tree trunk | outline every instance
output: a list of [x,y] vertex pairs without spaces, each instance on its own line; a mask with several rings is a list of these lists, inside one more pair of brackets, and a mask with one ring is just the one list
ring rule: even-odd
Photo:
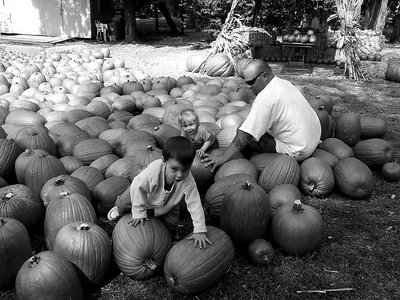
[[158,8],[159,10],[158,5],[157,0],[154,5],[155,22],[155,33],[159,33],[159,23]]
[[172,34],[179,34],[179,31],[170,14],[169,13],[168,9],[164,3],[162,2],[158,2],[157,5],[161,12],[165,18],[170,29]]
[[385,24],[387,9],[388,0],[370,0],[366,3],[365,18],[365,22],[364,27],[367,29],[376,30],[382,32],[383,28]]
[[256,0],[255,3],[253,10],[253,14],[252,25],[254,27],[256,27],[257,22],[257,18],[261,7],[262,1],[263,0]]
[[394,43],[395,42],[400,41],[400,14],[398,14],[394,17],[393,22],[393,30],[389,40],[390,43]]
[[124,5],[125,19],[125,38],[124,42],[127,43],[134,43],[138,42],[138,36],[136,22],[136,10],[135,1],[129,0],[124,0],[123,5]]

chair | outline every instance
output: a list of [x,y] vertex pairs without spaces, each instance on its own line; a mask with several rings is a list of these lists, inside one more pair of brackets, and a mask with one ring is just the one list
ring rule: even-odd
[[108,30],[108,24],[102,23],[96,20],[95,23],[97,31],[96,38],[97,41],[101,41],[102,40],[105,42],[107,42],[108,36],[109,35]]

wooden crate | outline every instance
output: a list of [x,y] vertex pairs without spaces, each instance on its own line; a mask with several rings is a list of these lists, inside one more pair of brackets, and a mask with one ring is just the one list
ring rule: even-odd
[[270,45],[275,41],[272,36],[271,37],[268,33],[256,31],[244,31],[242,34],[246,43],[247,44],[251,46],[256,47],[268,45]]

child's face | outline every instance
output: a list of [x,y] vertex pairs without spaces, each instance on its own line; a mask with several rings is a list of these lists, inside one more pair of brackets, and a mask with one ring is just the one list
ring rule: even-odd
[[196,133],[197,131],[198,125],[195,121],[189,120],[183,120],[182,123],[182,128],[184,132],[190,135],[192,135]]
[[184,179],[188,176],[190,171],[190,167],[184,166],[174,158],[171,158],[166,161],[164,161],[164,164],[166,168],[165,175],[165,179],[167,184],[170,185],[174,182],[176,181],[178,182]]

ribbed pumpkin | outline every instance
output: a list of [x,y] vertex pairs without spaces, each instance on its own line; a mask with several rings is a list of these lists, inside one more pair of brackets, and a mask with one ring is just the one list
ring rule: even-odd
[[103,180],[104,180],[104,175],[97,169],[93,167],[87,166],[82,166],[72,173],[71,175],[80,179],[84,182],[90,191],[92,191],[95,186]]
[[194,72],[192,71],[199,72],[199,67],[204,61],[206,57],[204,55],[200,54],[193,54],[189,56],[188,56],[186,60],[186,69],[190,72]]
[[273,238],[283,251],[293,255],[304,255],[312,251],[315,251],[321,244],[323,236],[323,219],[319,212],[314,208],[310,206],[302,204],[300,200],[295,200],[294,205],[285,205],[278,209],[272,220],[272,230]]
[[79,194],[74,194],[64,193],[60,199],[56,201],[52,201],[47,208],[44,223],[44,237],[46,245],[49,250],[52,250],[58,231],[64,226],[71,223],[79,221],[84,222],[96,222],[96,214],[94,208],[87,198]]
[[257,170],[254,164],[247,159],[243,158],[238,158],[240,159],[234,159],[229,161],[225,163],[221,166],[219,168],[216,172],[214,178],[214,182],[215,182],[224,177],[235,174],[247,174],[251,176],[256,180],[258,179],[258,175]]
[[381,171],[382,176],[387,180],[392,181],[399,181],[400,179],[400,164],[396,162],[388,162],[383,165]]
[[208,189],[213,182],[213,177],[214,179],[215,172],[211,172],[212,165],[207,167],[204,165],[207,163],[202,163],[200,158],[196,155],[194,159],[190,170],[199,190],[199,191],[204,192]]
[[30,126],[40,124],[45,124],[46,120],[43,116],[34,112],[22,109],[17,109],[9,112],[5,120],[5,123],[9,123],[15,125]]
[[350,146],[354,146],[358,142],[360,141],[361,133],[361,127],[360,116],[355,113],[342,113],[338,118],[336,122],[335,133],[335,137],[339,139],[345,143]]
[[13,284],[18,271],[26,259],[28,259],[31,255],[31,247],[29,235],[24,225],[19,221],[13,218],[0,217],[0,288],[7,288]]
[[387,126],[384,119],[377,117],[372,117],[360,116],[361,130],[361,138],[363,139],[380,138],[384,136],[387,130]]
[[14,140],[6,139],[0,139],[0,177],[2,177],[6,178],[12,171],[14,167],[15,162],[18,157],[22,152],[20,148]]
[[107,154],[103,156],[98,158],[89,165],[97,169],[104,175],[106,171],[112,164],[118,160],[119,160],[119,157],[114,154]]
[[34,194],[31,188],[22,184],[13,184],[15,185],[10,185],[0,188],[0,217],[7,217],[16,219],[22,223],[28,230],[32,230],[42,223],[42,210],[43,206],[40,200],[41,199]]
[[253,163],[256,167],[258,176],[260,176],[260,175],[265,168],[272,160],[278,156],[280,155],[276,153],[261,153],[253,156],[249,159],[251,163]]
[[322,141],[332,136],[333,124],[333,120],[332,118],[324,108],[323,106],[322,106],[317,109],[315,109],[317,115],[319,119],[321,127],[321,138],[320,138]]
[[111,241],[106,232],[99,226],[93,223],[75,222],[74,223],[68,224],[61,228],[57,234],[54,245],[54,252],[59,254],[66,258],[79,268],[92,285],[98,285],[102,283],[107,273],[112,253],[112,246]]
[[160,125],[156,127],[153,136],[155,139],[159,147],[162,148],[165,142],[170,138],[175,136],[179,136],[181,135],[181,131],[173,126],[169,124],[160,124]]
[[221,229],[225,231],[232,239],[242,243],[248,243],[255,239],[259,238],[264,235],[271,215],[270,208],[269,198],[264,189],[257,184],[249,182],[239,186],[237,185],[229,189],[226,193],[222,201],[221,212]]
[[237,127],[233,126],[231,127],[229,127],[222,130],[220,132],[217,136],[219,147],[228,147],[231,143],[233,140],[235,136],[237,131]]
[[281,184],[287,183],[291,183],[297,185],[299,181],[300,175],[300,168],[297,162],[293,157],[282,154],[278,156],[269,163],[267,167],[263,170],[258,179],[258,183],[267,193],[274,187]]
[[45,153],[45,154],[34,156],[30,159],[25,171],[24,178],[23,182],[29,187],[31,188],[35,195],[40,196],[41,189],[48,180],[54,177],[61,175],[66,174],[66,170],[64,168],[62,164],[57,157],[50,155]]
[[272,261],[275,255],[275,251],[271,243],[264,239],[259,238],[261,239],[256,239],[251,242],[248,246],[247,250],[249,258],[252,263],[256,265],[263,265],[268,266]]
[[312,157],[314,157],[319,158],[323,160],[332,168],[333,168],[335,164],[339,161],[339,158],[335,155],[327,151],[318,148],[316,149],[315,149],[311,156]]
[[131,157],[131,162],[129,172],[129,176],[130,180],[132,180],[152,162],[158,159],[162,159],[162,153],[161,149],[155,148],[151,147],[153,146],[148,146],[146,150],[142,150],[138,151],[134,157]]
[[233,75],[234,69],[233,63],[232,63],[230,59],[226,54],[222,53],[218,53],[208,58],[205,64],[205,70],[207,74],[207,75],[217,77],[225,77]]
[[159,220],[155,218],[149,218],[142,227],[141,225],[134,227],[127,223],[132,219],[132,214],[126,214],[119,220],[112,233],[113,247],[113,252],[114,260],[120,269],[125,275],[137,280],[143,280],[153,276],[164,263],[165,258],[172,245],[172,241],[171,236],[166,226]]
[[105,118],[96,116],[92,117],[86,118],[76,122],[75,125],[86,132],[92,138],[98,138],[99,134],[107,130],[111,129],[112,128],[108,125],[108,121]]
[[107,154],[112,154],[112,148],[110,144],[103,140],[97,139],[88,139],[80,142],[74,146],[72,151],[72,155],[81,161],[85,165],[90,165],[94,161],[99,158]]
[[75,109],[67,111],[66,111],[64,115],[63,116],[63,121],[65,122],[74,124],[79,121],[84,119],[89,118],[94,116],[94,114],[86,110],[82,109]]
[[148,132],[141,130],[128,130],[128,131],[121,134],[117,137],[116,145],[117,149],[115,152],[120,156],[122,157],[126,152],[127,145],[133,143],[141,141],[146,141],[146,148],[148,144],[149,145],[156,145],[156,141],[153,136],[153,135]]
[[183,239],[172,247],[167,256],[164,265],[164,275],[169,286],[174,290],[180,293],[188,295],[195,294],[212,287],[223,277],[228,270],[234,258],[234,246],[229,236],[222,230],[216,227],[207,226],[207,237],[212,243],[211,247],[209,244],[206,249],[194,248],[193,240]]
[[72,263],[57,253],[50,251],[43,251],[27,259],[23,264],[18,272],[15,283],[16,299],[21,300],[51,299],[68,300],[84,300],[84,295],[83,290],[77,273]]
[[286,204],[293,205],[294,201],[298,199],[302,200],[302,195],[300,191],[297,186],[294,185],[289,183],[285,183],[285,184],[278,185],[271,189],[269,193],[268,194],[270,202],[272,216],[275,214],[280,207],[286,205]]
[[139,114],[141,115],[137,115],[130,119],[130,120],[127,125],[127,129],[139,129],[145,126],[152,126],[153,128],[160,125],[161,121],[156,117],[152,115],[148,114]]
[[35,156],[46,154],[48,154],[48,152],[44,150],[40,149],[34,149],[36,150],[29,149],[27,149],[19,155],[15,161],[15,172],[18,183],[24,183],[25,172],[28,164],[31,159]]
[[81,194],[91,202],[92,200],[91,192],[86,185],[82,180],[76,177],[69,175],[64,174],[52,178],[47,181],[43,186],[40,193],[40,197],[42,200],[45,207],[47,207],[51,201],[60,199],[61,195],[63,195],[66,191],[70,194],[75,194],[73,193]]
[[388,65],[386,71],[386,79],[397,82],[400,82],[400,59],[398,58],[392,58],[387,61]]
[[130,174],[131,166],[133,162],[134,158],[130,157],[124,157],[117,160],[109,166],[104,174],[106,179],[107,178],[117,176],[126,177],[124,178],[130,179]]
[[55,156],[57,153],[56,149],[56,145],[52,138],[48,134],[43,132],[39,132],[34,128],[28,128],[23,129],[19,131],[15,139],[15,140],[19,146],[23,151],[27,149],[41,149],[46,151],[50,154]]
[[72,156],[65,156],[60,158],[60,161],[63,165],[68,175],[72,173],[83,165],[83,163],[78,159]]
[[311,157],[302,162],[300,166],[300,180],[299,185],[302,191],[307,195],[318,197],[325,197],[332,193],[335,183],[334,179],[334,175],[331,167],[323,160],[319,158],[315,157]]
[[221,212],[222,203],[225,193],[232,189],[236,186],[240,186],[245,184],[246,182],[250,182],[251,184],[255,184],[258,182],[252,176],[242,173],[238,173],[240,174],[235,174],[224,177],[212,184],[205,194],[204,201],[204,208],[210,218],[213,219],[219,220]]
[[126,189],[126,188],[130,186],[130,182],[127,178],[119,176],[114,176],[116,177],[111,177],[102,181],[95,186],[92,190],[92,194],[97,206],[98,212],[101,216],[107,214],[109,210],[113,207],[116,200],[118,196],[122,194]]
[[115,151],[117,150],[118,144],[117,139],[119,135],[126,132],[128,130],[124,128],[113,128],[104,131],[99,134],[98,138],[102,140],[107,141],[112,147],[114,152]]
[[307,98],[307,99],[309,103],[313,108],[313,109],[317,110],[322,107],[323,109],[327,111],[329,115],[332,115],[334,103],[332,97],[328,94],[323,94],[315,96],[314,96]]
[[371,139],[363,140],[357,143],[353,148],[354,156],[358,159],[365,163],[368,167],[373,168],[381,168],[384,164],[393,160],[394,158],[394,151],[393,147],[390,143],[385,140],[378,138],[373,138]]
[[355,158],[346,158],[341,160],[335,165],[334,169],[335,182],[341,192],[347,197],[351,199],[366,199],[370,197],[375,188],[375,180],[373,175],[370,169],[361,161]]
[[335,155],[339,160],[350,157],[354,157],[354,153],[351,147],[339,139],[337,138],[328,138],[318,145],[318,148],[326,151],[330,153]]

